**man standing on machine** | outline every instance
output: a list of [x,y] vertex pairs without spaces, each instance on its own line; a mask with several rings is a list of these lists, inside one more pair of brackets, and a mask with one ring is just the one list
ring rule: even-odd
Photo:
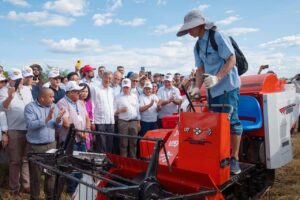
[[[241,171],[238,160],[238,156],[241,137],[243,131],[241,122],[239,121],[237,107],[238,109],[240,81],[236,65],[236,61],[235,52],[229,38],[216,30],[216,26],[212,23],[209,22],[204,18],[199,10],[192,10],[184,18],[184,24],[178,32],[176,36],[180,37],[188,33],[194,38],[198,37],[194,50],[195,62],[197,68],[196,75],[196,87],[192,90],[191,95],[195,95],[200,93],[200,89],[203,83],[208,90],[208,100],[210,104],[230,104],[233,108],[233,112],[230,120],[231,142],[231,149],[230,170],[232,174],[239,174]],[[217,51],[213,48],[209,38],[209,29],[214,29],[214,33],[215,41],[218,47]],[[212,108],[213,111],[220,112],[217,108]]]

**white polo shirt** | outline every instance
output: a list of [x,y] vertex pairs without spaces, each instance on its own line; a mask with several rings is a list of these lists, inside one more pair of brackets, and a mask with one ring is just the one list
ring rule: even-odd
[[123,113],[119,113],[119,119],[126,120],[126,121],[133,120],[140,120],[139,105],[136,95],[132,94],[128,95],[124,95],[123,92],[115,97],[115,110],[119,109],[123,107],[127,107],[128,109],[128,111]]
[[115,123],[114,118],[114,97],[113,90],[111,87],[105,88],[103,86],[99,86],[99,88],[95,89],[93,98],[92,99],[94,106],[94,112],[93,110],[94,118],[93,123],[96,124],[113,124]]
[[[163,86],[158,90],[157,95],[160,100],[167,100],[171,98],[172,96],[176,99],[182,99],[179,89],[173,86],[169,89],[165,88],[165,86]],[[158,118],[160,119],[164,116],[167,115],[171,115],[175,112],[178,112],[178,105],[177,105],[173,103],[170,103],[163,106],[162,107],[158,114]]]
[[141,121],[148,122],[156,122],[157,120],[158,113],[157,110],[157,104],[159,100],[157,96],[154,94],[152,94],[148,96],[143,93],[139,98],[140,106],[141,107],[146,106],[144,105],[149,105],[151,102],[153,98],[154,102],[152,106],[150,108],[143,112],[140,112],[141,117]]

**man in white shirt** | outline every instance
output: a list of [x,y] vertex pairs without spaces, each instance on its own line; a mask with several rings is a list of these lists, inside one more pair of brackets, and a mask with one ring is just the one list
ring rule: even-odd
[[178,112],[178,106],[181,104],[182,100],[182,96],[181,98],[179,89],[174,86],[173,85],[172,80],[173,82],[173,78],[172,75],[166,75],[164,79],[164,86],[158,89],[157,95],[160,100],[161,109],[158,114],[158,125],[161,129],[162,125],[161,121],[162,117],[163,117],[167,115],[173,115],[173,113]]
[[[104,72],[101,86],[95,90],[95,94],[93,98],[92,98],[94,106],[94,118],[93,122],[94,122],[96,127],[96,131],[112,133],[114,133],[114,97],[113,90],[110,86],[112,78],[112,73],[108,71]],[[113,149],[113,136],[103,135],[96,135],[96,151],[99,152],[108,152],[112,153]]]
[[111,86],[113,88],[114,96],[116,96],[121,93],[121,88],[120,84],[122,79],[122,74],[118,71],[116,71],[115,73],[114,71],[113,78]]
[[158,104],[159,100],[156,94],[152,94],[152,86],[151,82],[146,82],[144,86],[143,93],[139,98],[140,105],[139,112],[140,110],[141,120],[141,129],[140,136],[144,136],[144,135],[147,131],[157,129],[157,124],[158,108]]
[[132,73],[129,77],[131,81],[131,93],[135,95],[136,95],[137,99],[142,93],[142,90],[138,87],[139,81],[139,75],[136,73]]
[[24,113],[25,106],[29,103],[33,101],[32,95],[29,87],[23,86],[22,81],[22,75],[20,70],[12,68],[9,74],[9,81],[8,88],[1,89],[0,96],[0,111],[5,111],[7,117],[8,127],[8,134],[9,140],[8,144],[9,160],[9,186],[14,197],[12,198],[16,198],[20,191],[20,190],[22,184],[23,192],[29,193],[30,189],[29,177],[29,173],[28,162],[26,152],[26,133],[27,131],[25,118]]
[[[130,92],[131,87],[131,83],[130,79],[126,78],[122,80],[122,93],[115,97],[115,109],[116,109],[115,113],[118,114],[119,119],[118,122],[118,126],[120,134],[123,134],[137,136],[138,134],[138,130],[140,126],[139,122],[140,118],[139,109],[139,105],[138,100],[136,96]],[[137,140],[123,137],[120,140],[120,155],[126,157],[136,158],[137,146]]]

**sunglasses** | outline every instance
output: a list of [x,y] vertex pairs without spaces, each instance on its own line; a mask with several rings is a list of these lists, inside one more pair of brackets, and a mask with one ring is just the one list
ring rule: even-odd
[[137,80],[132,80],[132,82],[140,82]]

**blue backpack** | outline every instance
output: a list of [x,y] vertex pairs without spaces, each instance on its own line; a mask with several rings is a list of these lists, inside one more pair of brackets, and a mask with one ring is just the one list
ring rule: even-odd
[[[238,72],[238,74],[239,76],[245,73],[248,69],[248,63],[244,55],[237,44],[234,39],[231,36],[229,37],[232,45],[235,51],[236,61],[236,65]],[[218,46],[215,40],[215,38],[214,36],[216,31],[211,29],[209,31],[209,40],[212,47],[215,51],[218,51]],[[200,50],[198,42],[197,40],[196,47],[196,51],[198,55]],[[207,41],[206,50],[206,55],[207,57],[207,53],[208,43]]]

